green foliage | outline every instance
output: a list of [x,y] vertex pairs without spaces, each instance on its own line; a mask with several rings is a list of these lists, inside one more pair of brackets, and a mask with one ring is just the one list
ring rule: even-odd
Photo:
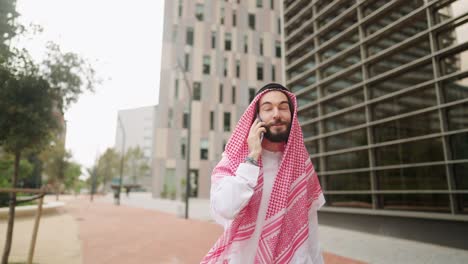
[[119,176],[120,156],[113,148],[108,148],[99,158],[97,162],[96,169],[97,179],[97,183],[100,184],[102,183],[105,187],[107,182],[111,181],[115,177]]
[[0,3],[0,64],[7,60],[7,58],[10,54],[8,43],[9,40],[14,37],[17,33],[17,25],[15,24],[15,20],[18,15],[15,8],[16,4],[16,0],[1,0]]
[[64,185],[66,190],[72,190],[76,192],[77,188],[79,193],[80,186],[79,188],[79,183],[82,181],[78,180],[82,173],[81,170],[81,165],[77,163],[73,162],[68,162],[68,163],[65,169]]
[[150,168],[148,164],[148,161],[140,147],[136,147],[134,148],[129,148],[125,156],[124,170],[124,174],[130,178],[133,184],[137,183],[139,178],[145,175],[149,172]]
[[58,123],[53,103],[51,89],[46,81],[36,76],[14,76],[2,69],[0,69],[0,102],[0,143],[8,153],[20,153],[25,150],[39,150],[51,141],[52,132],[58,128]]
[[47,50],[46,59],[42,62],[41,74],[49,83],[58,101],[58,106],[62,111],[67,109],[70,105],[78,100],[79,95],[83,93],[85,90],[94,91],[95,85],[100,82],[97,78],[94,70],[89,63],[75,53],[69,52],[64,53],[57,44],[50,42],[47,45],[48,52]]
[[[0,157],[0,188],[4,187],[12,187],[11,182],[12,176],[14,172],[14,157],[11,155],[4,155]],[[19,182],[31,176],[33,169],[33,165],[29,161],[25,159],[21,159],[19,166]]]

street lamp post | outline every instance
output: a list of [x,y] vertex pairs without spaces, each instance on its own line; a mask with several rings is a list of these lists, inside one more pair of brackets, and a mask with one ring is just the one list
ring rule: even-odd
[[121,154],[120,169],[119,186],[117,192],[117,199],[116,204],[119,205],[120,205],[121,190],[122,189],[123,179],[123,166],[124,160],[125,142],[125,137],[126,139],[125,130],[123,124],[121,120],[120,116],[118,116],[118,122],[121,128],[122,132],[122,143]]
[[186,72],[184,68],[182,66],[179,60],[177,60],[177,66],[181,71],[183,75],[184,82],[188,92],[188,99],[187,128],[187,132],[186,165],[186,186],[185,205],[186,203],[185,210],[185,219],[188,219],[189,204],[190,188],[190,168],[191,136],[191,123],[192,101],[192,91],[191,86],[186,76]]

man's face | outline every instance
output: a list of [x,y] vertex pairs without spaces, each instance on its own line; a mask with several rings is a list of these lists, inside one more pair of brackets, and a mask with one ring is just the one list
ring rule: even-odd
[[273,142],[284,142],[288,140],[291,123],[291,113],[287,96],[283,92],[277,91],[271,91],[266,93],[260,98],[259,103],[259,115],[262,121],[266,123],[265,127],[267,131],[264,136],[269,140]]

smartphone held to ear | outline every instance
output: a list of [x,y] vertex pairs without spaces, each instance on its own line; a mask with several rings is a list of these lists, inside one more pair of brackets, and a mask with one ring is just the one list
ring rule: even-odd
[[[263,122],[262,121],[260,117],[258,113],[257,115],[257,119],[259,122]],[[264,136],[264,135],[263,131],[260,136],[260,141],[262,141]]]

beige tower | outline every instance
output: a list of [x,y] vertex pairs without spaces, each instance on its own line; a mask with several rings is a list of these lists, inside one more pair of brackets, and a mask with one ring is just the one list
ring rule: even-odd
[[211,171],[220,159],[226,143],[240,116],[248,105],[251,98],[260,87],[271,81],[282,82],[281,49],[280,0],[255,0],[205,1],[171,0],[165,2],[165,10],[159,105],[159,110],[155,132],[153,168],[153,197],[181,198],[186,177],[187,131],[188,94],[187,85],[192,90],[191,139],[190,167],[191,173],[192,197],[209,198]]

